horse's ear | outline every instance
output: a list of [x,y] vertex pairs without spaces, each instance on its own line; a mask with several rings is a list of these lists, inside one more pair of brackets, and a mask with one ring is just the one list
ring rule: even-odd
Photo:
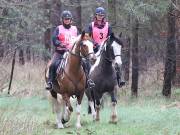
[[111,33],[110,35],[110,39],[113,38],[114,38],[114,33]]
[[119,35],[119,38],[123,37],[122,36],[122,31]]
[[81,34],[81,39],[83,39],[85,35],[85,31],[83,30]]

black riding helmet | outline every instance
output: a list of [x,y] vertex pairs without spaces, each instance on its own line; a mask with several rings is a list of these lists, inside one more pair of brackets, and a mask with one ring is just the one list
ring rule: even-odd
[[61,15],[62,20],[65,19],[72,19],[72,13],[70,11],[66,10],[64,10]]
[[65,24],[63,20],[65,19],[69,19],[72,20],[72,13],[68,10],[64,10],[61,14],[62,21],[62,25],[67,29],[69,29],[71,27],[71,23],[69,24]]

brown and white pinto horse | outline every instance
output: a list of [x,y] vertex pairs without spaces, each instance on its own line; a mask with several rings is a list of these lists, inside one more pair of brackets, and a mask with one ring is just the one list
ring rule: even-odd
[[[70,102],[70,97],[74,95],[77,99],[77,106],[76,110],[77,116],[77,120],[76,127],[79,128],[81,127],[80,118],[81,103],[85,90],[86,81],[86,77],[83,69],[81,65],[82,59],[83,58],[88,58],[90,59],[95,57],[93,50],[93,43],[89,40],[85,38],[85,33],[83,32],[77,39],[74,44],[71,50],[67,52],[67,56],[65,64],[63,70],[59,76],[58,74],[57,80],[57,84],[55,84],[52,91],[51,92],[52,97],[53,95],[52,102],[53,106],[57,116],[57,127],[60,128],[64,128],[63,122],[64,123],[68,121],[69,121],[71,112],[73,111],[73,109]],[[58,100],[58,96],[60,97]]]

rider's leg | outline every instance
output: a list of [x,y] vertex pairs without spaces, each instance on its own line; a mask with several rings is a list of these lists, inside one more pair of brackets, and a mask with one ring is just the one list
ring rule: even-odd
[[83,59],[82,64],[86,77],[86,88],[91,88],[95,86],[95,84],[92,79],[89,78],[89,73],[91,66],[90,62],[88,60],[84,60]]
[[48,82],[46,88],[47,90],[51,90],[53,85],[52,85],[54,81],[56,72],[55,69],[56,65],[56,61],[53,61],[50,66],[49,69],[49,75]]
[[57,61],[61,58],[61,54],[56,52],[55,52],[52,59],[52,62],[49,68],[49,73],[48,82],[46,88],[47,90],[51,90],[53,85],[52,85],[55,80],[56,74]]

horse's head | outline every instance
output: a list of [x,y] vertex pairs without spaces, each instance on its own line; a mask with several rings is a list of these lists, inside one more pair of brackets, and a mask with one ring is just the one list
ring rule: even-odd
[[115,63],[115,65],[119,67],[120,66],[122,65],[121,54],[121,49],[123,44],[121,40],[114,36],[113,32],[104,43],[103,47],[105,51],[106,59],[107,60]]
[[82,58],[91,59],[89,60],[95,59],[95,55],[93,50],[93,46],[94,46],[92,42],[87,36],[84,31],[83,31],[81,35],[78,43],[80,44],[80,54]]

